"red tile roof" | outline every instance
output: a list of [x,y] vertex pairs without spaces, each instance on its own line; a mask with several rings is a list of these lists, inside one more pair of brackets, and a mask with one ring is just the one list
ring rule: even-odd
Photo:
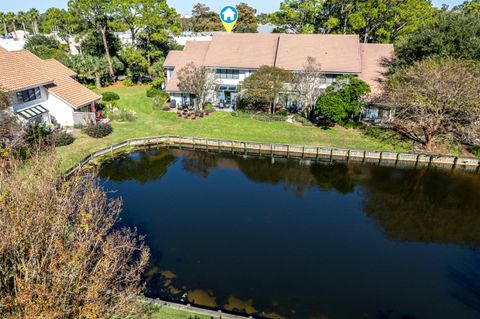
[[302,69],[308,57],[313,57],[321,64],[322,70],[326,73],[337,73],[342,74],[349,73],[357,75],[372,86],[372,92],[377,93],[380,88],[378,80],[382,78],[385,67],[380,60],[389,59],[393,54],[393,46],[389,44],[361,44],[358,35],[322,35],[318,34],[310,35],[276,34],[232,34],[215,34],[211,41],[199,42],[187,42],[183,51],[171,51],[167,57],[164,66],[174,69],[173,76],[167,84],[167,91],[178,92],[178,82],[177,71],[190,62],[200,65],[217,68],[257,69],[263,65],[274,66],[294,71]]
[[386,65],[394,56],[394,47],[390,44],[366,44],[362,43],[361,46],[362,71],[358,77],[369,84],[371,88],[371,95],[372,97],[381,93],[382,88],[382,84],[385,78],[385,75],[388,70],[388,66]]
[[0,86],[9,91],[16,91],[27,88],[37,86],[48,86],[48,91],[75,108],[79,108],[83,106],[99,100],[101,96],[96,94],[79,83],[72,78],[76,74],[56,60],[43,60],[26,50],[20,50],[22,51],[0,52]]
[[308,57],[314,57],[320,65],[323,71],[329,73],[361,73],[362,65],[360,54],[360,43],[358,35],[319,35],[313,34],[305,35],[281,34],[280,38],[276,63],[277,67],[293,71],[302,69]]
[[32,67],[30,63],[30,58],[26,60],[23,59],[13,52],[10,52],[6,51],[0,51],[0,88],[5,91],[9,92],[29,88],[36,86],[41,86],[53,83],[54,80],[52,76]]

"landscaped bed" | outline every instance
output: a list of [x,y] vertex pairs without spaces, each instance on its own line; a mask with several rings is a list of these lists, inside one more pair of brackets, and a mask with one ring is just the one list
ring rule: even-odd
[[62,163],[61,169],[65,170],[77,163],[88,154],[100,148],[115,144],[130,138],[167,135],[205,137],[238,140],[307,145],[331,146],[343,148],[394,151],[411,151],[408,143],[394,143],[367,136],[360,130],[337,127],[325,129],[314,127],[304,127],[285,122],[264,122],[253,119],[236,117],[227,112],[216,112],[207,117],[201,118],[194,121],[178,118],[176,112],[167,112],[160,110],[152,110],[152,100],[146,96],[147,86],[138,86],[134,87],[122,87],[105,89],[119,94],[121,98],[118,102],[119,107],[136,112],[137,119],[133,122],[113,122],[113,133],[103,139],[96,139],[83,135],[77,138],[74,143],[68,146],[56,148]]

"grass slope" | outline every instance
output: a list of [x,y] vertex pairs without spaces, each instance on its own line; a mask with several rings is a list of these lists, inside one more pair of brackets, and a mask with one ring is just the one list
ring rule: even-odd
[[313,127],[303,127],[284,122],[263,122],[246,118],[233,117],[228,112],[217,112],[206,118],[194,121],[177,118],[175,113],[162,111],[153,111],[150,99],[146,97],[146,86],[127,87],[120,87],[105,90],[117,92],[121,97],[118,105],[137,112],[137,121],[127,123],[113,122],[114,132],[109,136],[99,140],[84,136],[79,137],[72,145],[57,148],[57,152],[62,162],[62,169],[66,169],[72,166],[88,154],[96,150],[125,140],[129,138],[168,135],[203,137],[249,141],[308,145],[329,146],[344,148],[393,151],[408,151],[408,147],[404,145],[395,145],[366,136],[359,130],[338,128],[324,129]]
[[162,307],[157,310],[154,313],[150,318],[151,319],[211,319],[211,317],[204,316],[200,315],[197,315],[190,313],[165,307]]

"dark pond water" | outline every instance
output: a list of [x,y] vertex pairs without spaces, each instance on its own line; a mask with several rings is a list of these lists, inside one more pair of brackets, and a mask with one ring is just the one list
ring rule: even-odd
[[152,266],[145,276],[148,281],[148,296],[184,300],[210,307],[260,314],[273,318],[386,318],[459,319],[480,318],[480,175],[445,171],[409,170],[342,164],[304,164],[294,161],[277,161],[273,164],[271,159],[247,158],[209,153],[162,149],[136,153],[104,164],[100,172],[106,188],[125,199],[122,225],[134,226],[145,235],[152,252]]

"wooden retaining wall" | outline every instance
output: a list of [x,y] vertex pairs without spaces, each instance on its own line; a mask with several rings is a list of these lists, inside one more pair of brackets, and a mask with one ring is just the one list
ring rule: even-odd
[[383,166],[396,167],[438,167],[446,169],[453,169],[480,173],[480,158],[446,156],[404,153],[347,149],[324,147],[281,144],[275,144],[256,142],[249,142],[204,138],[169,136],[153,137],[130,139],[118,144],[107,147],[90,154],[67,172],[67,176],[81,169],[96,158],[108,155],[113,155],[118,150],[128,148],[136,149],[145,147],[162,146],[169,146],[196,150],[226,152],[234,154],[261,156],[266,156],[274,158],[289,158],[314,161],[340,161],[366,163],[372,163]]
[[[144,298],[144,301],[148,303],[162,307],[165,307],[173,309],[182,311],[196,315],[201,315],[213,318],[226,319],[247,319],[254,318],[253,316],[243,316],[231,314],[220,311],[215,311],[197,307],[193,306],[189,304],[184,305],[184,304],[170,302],[157,299]],[[256,318],[260,317],[255,317]]]

